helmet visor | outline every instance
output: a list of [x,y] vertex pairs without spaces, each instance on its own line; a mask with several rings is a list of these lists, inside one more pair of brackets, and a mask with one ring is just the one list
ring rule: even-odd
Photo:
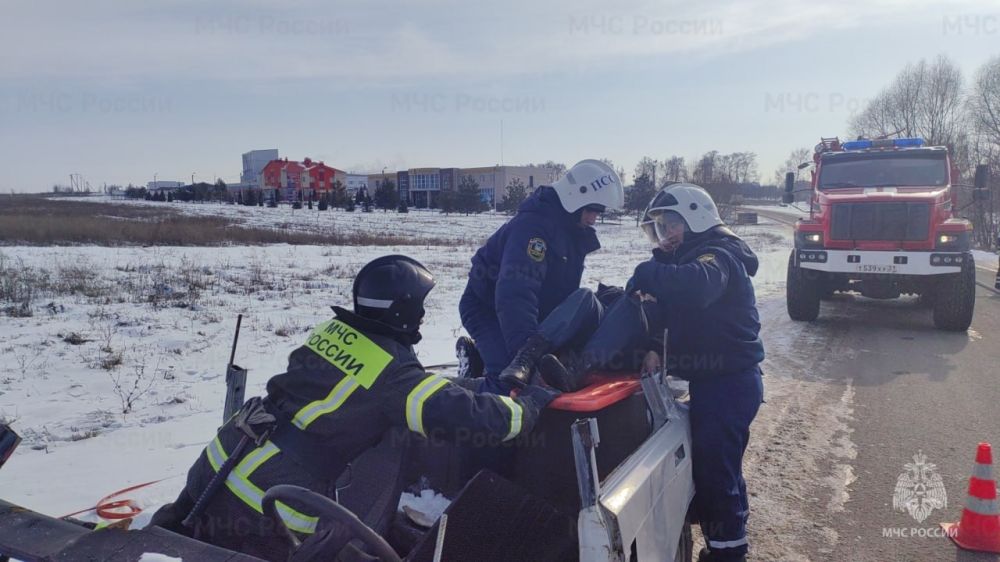
[[675,241],[690,230],[684,218],[678,212],[659,209],[653,209],[648,212],[646,220],[640,225],[649,240],[654,244],[658,244],[665,242]]

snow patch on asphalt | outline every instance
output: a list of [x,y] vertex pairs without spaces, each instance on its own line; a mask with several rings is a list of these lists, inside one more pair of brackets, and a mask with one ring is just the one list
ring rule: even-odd
[[138,560],[138,562],[183,562],[182,558],[177,558],[157,553],[143,553]]
[[857,457],[857,448],[850,438],[852,431],[850,424],[853,418],[853,404],[855,392],[853,384],[849,381],[845,388],[839,404],[835,404],[837,412],[832,412],[832,417],[836,426],[833,431],[835,436],[831,444],[831,453],[836,459],[844,461],[834,465],[833,471],[828,480],[832,494],[826,509],[832,512],[842,512],[849,497],[849,488],[856,478],[851,462]]

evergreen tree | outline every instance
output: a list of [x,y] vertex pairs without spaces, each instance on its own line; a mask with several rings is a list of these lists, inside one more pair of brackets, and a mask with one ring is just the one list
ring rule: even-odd
[[437,204],[441,212],[446,214],[457,211],[457,193],[453,190],[442,190],[437,197]]
[[339,179],[333,182],[331,187],[331,191],[327,202],[329,206],[340,207],[346,203],[348,197],[345,186]]
[[478,182],[471,176],[463,176],[457,187],[456,196],[455,209],[460,212],[468,213],[480,213],[488,207],[483,200],[480,191]]
[[377,207],[386,211],[397,208],[399,204],[399,196],[394,182],[390,180],[386,180],[380,184],[375,193],[374,198],[374,202]]
[[507,186],[505,195],[498,209],[508,213],[512,213],[516,211],[518,207],[524,200],[527,196],[527,189],[523,182],[518,178],[514,178],[512,182]]
[[626,209],[637,213],[641,213],[649,203],[655,193],[655,189],[651,176],[644,173],[636,177],[634,185],[630,186],[626,193]]

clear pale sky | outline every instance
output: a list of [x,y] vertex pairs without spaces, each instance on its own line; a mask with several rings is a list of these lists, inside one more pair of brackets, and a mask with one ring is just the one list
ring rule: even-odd
[[1000,53],[1000,4],[988,1],[848,0],[838,2],[737,0],[686,2],[626,0],[612,2],[581,0],[488,2],[429,0],[390,1],[226,0],[216,1],[0,0],[0,191],[44,191],[80,172],[94,186],[165,180],[238,181],[243,151],[274,147],[291,159],[309,156],[350,172],[428,166],[479,166],[500,163],[502,120],[504,164],[607,157],[630,172],[640,157],[679,154],[690,160],[709,150],[757,152],[762,180],[768,180],[794,147],[815,145],[819,137],[846,133],[849,116],[909,62],[946,54],[960,65],[968,81],[983,62]]

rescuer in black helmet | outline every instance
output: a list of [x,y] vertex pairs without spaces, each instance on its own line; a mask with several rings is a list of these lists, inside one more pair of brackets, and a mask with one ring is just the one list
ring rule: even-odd
[[[434,285],[434,278],[422,264],[407,256],[391,255],[378,258],[360,269],[353,286],[354,311],[334,306],[335,318],[317,324],[304,344],[290,354],[287,371],[269,379],[265,398],[253,398],[219,430],[189,472],[186,487],[175,502],[155,513],[152,523],[206,542],[270,560],[286,560],[289,550],[282,535],[261,511],[264,491],[277,484],[294,484],[324,495],[333,494],[336,480],[350,461],[377,444],[392,426],[404,427],[425,437],[431,435],[447,439],[476,437],[488,441],[508,441],[532,429],[541,411],[558,392],[527,385],[517,396],[473,393],[441,377],[425,372],[411,347],[420,340],[419,330],[424,314],[424,300]],[[280,503],[278,511],[287,527],[303,539],[321,540],[330,530],[317,527],[317,518]],[[226,485],[208,486],[213,479]],[[199,501],[205,509],[192,510]]]
[[355,314],[387,326],[399,334],[416,343],[420,340],[419,328],[425,313],[423,306],[424,300],[435,284],[433,277],[425,267],[414,259],[400,255],[390,255],[375,259],[363,267],[356,276],[352,290]]

